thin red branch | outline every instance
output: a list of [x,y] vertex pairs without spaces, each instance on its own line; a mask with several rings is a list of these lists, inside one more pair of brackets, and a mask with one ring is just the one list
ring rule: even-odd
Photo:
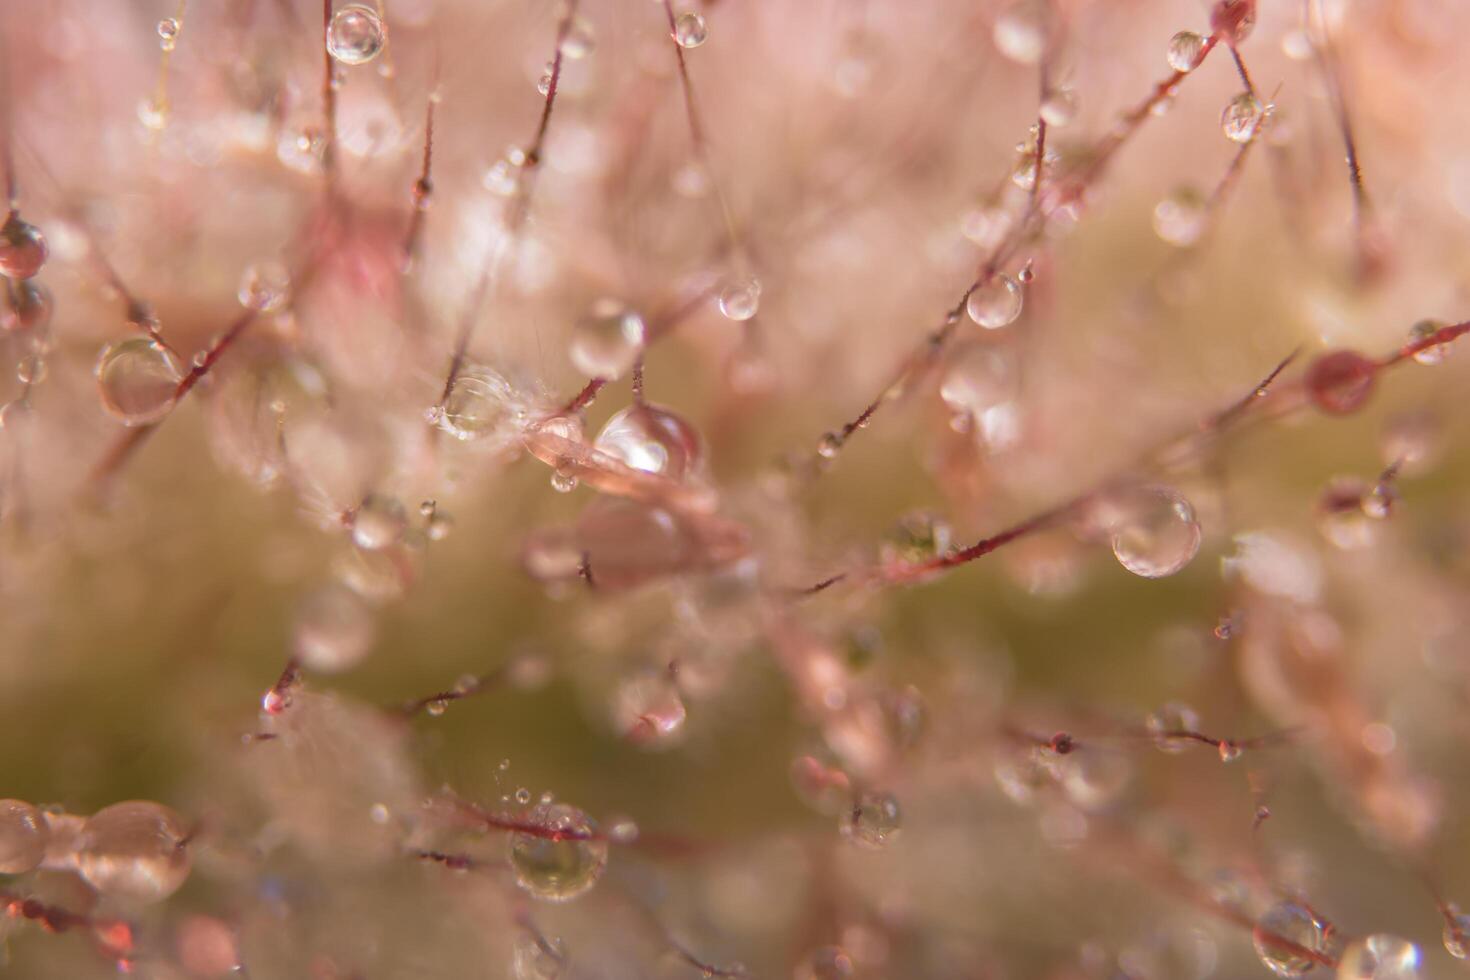
[[[542,108],[531,144],[524,152],[525,157],[517,173],[513,202],[506,222],[504,247],[509,249],[529,215],[537,175],[544,156],[544,145],[557,95],[564,58],[563,49],[576,17],[580,0],[569,0],[557,28],[554,57]],[[497,262],[487,262],[471,292],[469,301],[462,316],[440,399],[440,407],[446,404],[464,364],[475,330],[478,313],[491,284],[502,249],[496,249]]]

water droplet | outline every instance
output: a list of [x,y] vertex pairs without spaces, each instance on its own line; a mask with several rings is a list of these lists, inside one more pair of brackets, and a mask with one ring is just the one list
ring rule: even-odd
[[333,583],[310,594],[298,610],[293,631],[293,646],[296,656],[307,669],[324,673],[340,672],[356,666],[368,653],[374,640],[375,625],[371,609],[361,597],[343,585]]
[[1374,934],[1350,943],[1341,955],[1336,976],[1340,980],[1418,980],[1421,959],[1418,947],[1405,939],[1385,934]]
[[517,934],[512,955],[512,971],[516,980],[559,980],[567,960],[566,946],[560,938],[544,937],[527,932]]
[[285,304],[289,296],[290,284],[290,273],[280,261],[266,260],[250,265],[243,273],[237,293],[238,301],[247,309],[268,314],[280,310]]
[[1456,959],[1463,960],[1470,956],[1470,914],[1461,913],[1458,908],[1451,906],[1442,936],[1443,943],[1448,953]]
[[1159,750],[1169,754],[1180,754],[1196,744],[1195,740],[1182,734],[1198,732],[1200,720],[1194,710],[1187,705],[1177,702],[1169,702],[1147,717],[1145,726]]
[[997,50],[1012,61],[1026,65],[1036,64],[1042,56],[1046,41],[1046,10],[1042,0],[1017,0],[999,14],[993,26],[992,37]]
[[111,344],[103,350],[95,371],[104,408],[126,425],[133,426],[149,424],[166,416],[173,407],[178,383],[181,379],[181,370],[175,358],[161,346],[146,338],[132,338]]
[[840,829],[844,838],[868,849],[879,849],[890,843],[901,831],[901,813],[897,799],[890,793],[866,792],[854,801],[849,811],[844,814]]
[[703,460],[703,451],[697,431],[681,417],[669,410],[653,404],[643,403],[630,406],[611,417],[593,443],[595,449],[620,461],[631,468],[680,480],[698,469]]
[[499,432],[505,435],[522,415],[522,408],[514,390],[508,381],[490,368],[479,366],[463,368],[455,379],[442,408],[435,416],[434,423],[443,431],[461,441],[471,441]]
[[0,800],[0,874],[23,874],[36,868],[45,856],[49,835],[49,826],[40,811],[30,803],[12,799]]
[[398,542],[402,537],[407,527],[407,515],[401,502],[395,497],[378,494],[370,494],[362,502],[353,514],[351,527],[353,542],[363,550],[376,550],[386,548]]
[[[1409,333],[1409,343],[1414,344],[1423,341],[1449,325],[1441,320],[1425,319],[1414,324]],[[1413,357],[1416,362],[1425,365],[1435,365],[1441,363],[1449,353],[1450,348],[1444,344],[1429,345],[1416,352]]]
[[493,194],[502,197],[509,197],[515,194],[519,186],[523,163],[516,163],[507,155],[488,168],[482,179],[482,185]]
[[847,980],[855,975],[855,967],[850,955],[840,946],[823,946],[812,951],[800,964],[795,973],[795,980]]
[[153,902],[168,897],[183,884],[190,871],[191,857],[185,843],[187,835],[179,815],[159,804],[145,801],[128,801],[107,807],[88,818],[78,837],[76,859],[78,873],[95,889],[106,896],[130,899],[140,902]]
[[353,66],[367,63],[377,56],[383,47],[385,36],[384,26],[376,10],[364,4],[349,4],[338,9],[331,19],[327,33],[327,49],[332,57],[343,64]]
[[1124,753],[1101,749],[1093,745],[1086,745],[1067,753],[1057,767],[1060,773],[1060,784],[1065,795],[1075,806],[1088,811],[1098,811],[1107,809],[1117,802],[1130,783],[1133,773],[1132,763]]
[[550,484],[555,491],[561,493],[569,493],[575,490],[579,483],[576,473],[569,469],[554,469],[550,478]]
[[1218,747],[1218,753],[1220,758],[1223,763],[1229,763],[1239,759],[1243,751],[1240,745],[1232,740],[1226,739],[1219,742]]
[[530,804],[531,794],[528,788],[522,787],[517,789],[514,795],[517,803],[524,805]]
[[283,713],[291,704],[292,700],[288,691],[275,687],[271,687],[262,698],[262,711],[269,716],[277,716]]
[[566,34],[560,44],[560,50],[563,56],[571,60],[579,60],[591,53],[595,46],[595,33],[592,23],[578,15],[572,19]]
[[537,82],[537,90],[540,95],[547,96],[550,92],[552,79],[555,72],[555,66],[553,62],[547,62],[544,66]]
[[1180,247],[1192,246],[1200,237],[1205,229],[1207,213],[1207,199],[1196,187],[1186,185],[1175,189],[1170,195],[1159,202],[1153,210],[1153,227],[1159,238],[1168,243]]
[[1264,115],[1264,107],[1256,96],[1249,93],[1241,93],[1233,98],[1226,106],[1221,115],[1221,125],[1224,135],[1230,140],[1237,143],[1249,142],[1255,135]]
[[1079,102],[1075,90],[1066,86],[1059,86],[1048,91],[1039,108],[1039,115],[1049,126],[1064,127],[1073,122],[1078,114]]
[[35,354],[30,354],[23,357],[18,361],[16,370],[17,378],[22,384],[33,385],[42,383],[47,375],[47,365],[43,358]]
[[1307,908],[1292,902],[1281,902],[1269,909],[1258,919],[1253,932],[1254,945],[1258,956],[1267,967],[1280,977],[1293,978],[1302,976],[1315,965],[1315,961],[1297,950],[1282,945],[1279,940],[1284,939],[1302,948],[1323,953],[1327,950],[1328,926]]
[[607,867],[608,843],[597,836],[597,825],[581,810],[566,804],[542,802],[525,816],[528,823],[538,828],[537,832],[518,831],[511,833],[508,846],[510,863],[520,886],[538,898],[559,902],[574,899],[592,888]]
[[1308,369],[1304,381],[1314,403],[1324,412],[1335,415],[1351,414],[1361,408],[1371,395],[1375,383],[1376,365],[1372,360],[1352,350],[1337,350],[1319,356]]
[[1021,315],[1024,299],[1022,288],[1012,278],[1004,274],[995,274],[972,291],[966,302],[966,311],[974,322],[987,329],[997,329],[1011,324]]
[[1177,72],[1190,72],[1199,65],[1203,55],[1205,40],[1200,34],[1190,31],[1180,31],[1171,38],[1167,51],[1167,59],[1169,66]]
[[1148,578],[1165,577],[1177,573],[1195,557],[1200,545],[1202,534],[1192,506],[1186,498],[1168,487],[1144,487],[1138,489],[1119,502],[1122,509],[1113,528],[1111,542],[1114,555],[1123,567],[1134,574]]
[[428,538],[432,541],[444,541],[452,531],[454,524],[452,516],[443,512],[437,511],[429,517],[425,529]]
[[730,320],[740,322],[753,318],[758,313],[762,288],[759,281],[753,276],[733,279],[724,286],[718,298],[718,306],[721,313]]
[[1420,951],[1416,945],[1399,937],[1383,934],[1375,934],[1351,943],[1342,954],[1337,974],[1338,980],[1418,980],[1421,960]]
[[447,701],[441,698],[436,698],[425,703],[425,710],[431,717],[441,717],[446,713],[448,705]]
[[49,253],[45,238],[37,227],[23,220],[16,214],[12,212],[0,228],[0,274],[12,280],[25,280],[37,275],[47,259]]
[[707,40],[708,32],[704,17],[697,12],[687,11],[678,15],[676,21],[674,35],[677,42],[682,48],[691,49],[700,46]]
[[842,446],[843,439],[837,432],[827,432],[818,440],[817,453],[821,458],[830,460],[836,457]]
[[972,344],[963,348],[954,355],[940,382],[939,395],[949,409],[957,415],[963,415],[972,420],[977,419],[988,410],[1011,400],[1016,394],[1018,380],[1013,356],[1008,350],[992,345]]
[[612,298],[595,301],[587,315],[580,318],[574,327],[569,344],[569,353],[573,366],[587,376],[616,381],[633,366],[642,350],[645,340],[645,325],[641,316]]
[[7,280],[0,289],[0,295],[8,293],[8,305],[0,303],[0,329],[11,332],[40,329],[49,324],[54,308],[52,296],[44,285],[34,280]]
[[157,32],[162,50],[169,53],[174,50],[180,29],[180,24],[175,18],[169,17],[160,20],[157,25]]
[[620,684],[612,698],[612,722],[617,731],[631,742],[642,746],[662,748],[674,744],[683,731],[687,715],[686,709],[677,689],[665,670],[638,672]]

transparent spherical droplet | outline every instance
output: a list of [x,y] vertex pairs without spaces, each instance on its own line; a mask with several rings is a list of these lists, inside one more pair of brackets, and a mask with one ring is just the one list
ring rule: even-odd
[[45,359],[36,354],[30,354],[22,357],[17,363],[16,370],[17,379],[23,384],[34,385],[42,383],[47,376],[47,365]]
[[526,822],[537,827],[539,832],[515,831],[509,838],[509,857],[518,885],[538,898],[560,902],[576,898],[593,887],[606,868],[608,853],[607,841],[598,838],[596,823],[582,811],[570,805],[557,803],[540,803],[527,813]]
[[252,264],[243,272],[237,294],[242,307],[262,313],[274,313],[285,305],[290,293],[290,275],[283,263],[271,259]]
[[1199,732],[1199,718],[1195,711],[1187,705],[1177,702],[1169,702],[1146,718],[1146,728],[1159,750],[1169,754],[1179,754],[1199,743],[1184,733]]
[[162,50],[170,52],[174,49],[180,29],[180,24],[175,18],[169,17],[160,20],[157,25],[157,32]]
[[49,836],[49,827],[40,810],[27,802],[11,799],[0,800],[0,874],[23,874],[36,868],[45,857]]
[[[1442,321],[1431,319],[1425,319],[1415,323],[1409,333],[1409,344],[1416,344],[1426,340],[1448,325]],[[1416,352],[1413,357],[1416,362],[1425,365],[1435,365],[1441,363],[1449,353],[1450,348],[1443,343],[1424,347]]]
[[[509,197],[515,194],[518,189],[524,163],[517,163],[508,156],[497,161],[487,169],[482,179],[482,185],[493,194],[502,197]],[[549,91],[549,77],[546,83]]]
[[177,360],[165,349],[148,338],[132,338],[111,344],[103,350],[95,371],[104,408],[126,425],[135,426],[149,424],[166,416],[173,408],[177,388],[182,376]]
[[1236,45],[1247,39],[1254,28],[1256,16],[1256,0],[1217,0],[1211,12],[1211,30],[1232,45]]
[[78,871],[91,886],[104,895],[152,903],[167,897],[183,884],[190,871],[191,859],[186,843],[187,832],[179,816],[167,807],[149,801],[129,801],[106,807],[89,818],[80,832],[76,859]]
[[1190,72],[1199,64],[1203,55],[1205,40],[1200,34],[1190,31],[1180,31],[1171,38],[1167,51],[1167,60],[1170,67],[1178,72]]
[[1064,127],[1075,121],[1079,108],[1079,101],[1075,90],[1066,86],[1058,86],[1048,91],[1040,104],[1039,115],[1049,126]]
[[433,423],[446,433],[461,441],[473,441],[496,433],[507,434],[523,415],[523,409],[510,383],[492,369],[476,366],[463,369],[454,380],[443,406],[432,415]]
[[1016,396],[1018,379],[1014,357],[1006,350],[995,346],[972,344],[957,352],[942,377],[939,390],[940,397],[953,413],[975,419],[991,408],[1006,403]]
[[855,966],[849,954],[840,946],[824,946],[815,949],[802,960],[795,972],[795,980],[845,980],[855,975]]
[[552,79],[555,71],[554,63],[547,62],[538,78],[537,85],[537,90],[540,95],[547,96],[550,92]]
[[573,18],[564,37],[560,43],[561,54],[569,60],[578,60],[584,58],[595,49],[595,31],[591,22],[578,16]]
[[0,329],[11,332],[42,329],[49,324],[54,308],[54,303],[49,290],[42,284],[34,280],[7,280],[0,284],[0,292],[6,295],[0,299]]
[[575,324],[569,343],[569,355],[574,367],[587,376],[616,380],[632,368],[643,348],[646,335],[645,324],[641,316],[615,300],[603,299],[594,303],[588,313]]
[[888,535],[884,547],[885,553],[898,560],[909,563],[917,563],[948,552],[952,546],[953,532],[948,522],[933,512],[920,510],[905,514]]
[[1443,944],[1447,952],[1456,959],[1463,960],[1470,956],[1470,914],[1461,913],[1457,908],[1451,907],[1442,935]]
[[374,8],[363,4],[349,4],[338,9],[331,19],[327,33],[327,49],[333,58],[346,65],[360,65],[368,62],[377,56],[383,47],[386,35],[382,21]]
[[325,673],[339,672],[357,666],[369,651],[375,637],[375,622],[371,608],[364,599],[344,585],[334,584],[318,590],[307,597],[298,610],[293,630],[293,647],[296,657],[307,670]]
[[974,322],[987,329],[997,329],[1011,324],[1019,317],[1022,310],[1024,298],[1022,289],[1010,276],[996,273],[972,291],[966,302],[966,311]]
[[678,44],[686,49],[698,47],[707,40],[708,34],[705,18],[697,12],[687,11],[677,15],[674,34]]
[[820,438],[817,445],[817,455],[823,459],[834,459],[840,450],[843,442],[842,436],[835,432],[826,432]]
[[892,794],[886,793],[867,792],[858,797],[843,816],[840,828],[843,837],[865,848],[879,849],[890,843],[901,831],[901,811],[897,800]]
[[1168,243],[1180,247],[1186,247],[1198,241],[1205,228],[1207,213],[1207,199],[1197,188],[1187,185],[1178,188],[1156,205],[1153,211],[1153,227],[1159,238]]
[[550,485],[557,493],[572,493],[580,483],[576,473],[570,470],[557,469],[552,472],[550,479]]
[[[1295,902],[1280,902],[1268,910],[1257,920],[1253,934],[1253,941],[1258,956],[1267,967],[1278,976],[1289,978],[1300,977],[1316,965],[1316,961],[1303,953],[1302,949],[1326,954],[1329,927],[1307,908]],[[1281,944],[1283,938],[1300,949]]]
[[670,410],[646,402],[622,410],[611,417],[594,441],[594,448],[622,462],[631,468],[679,480],[688,475],[701,465],[703,451],[698,433],[689,423]]
[[1067,753],[1059,765],[1061,787],[1067,798],[1076,806],[1086,811],[1097,811],[1109,808],[1120,799],[1132,779],[1133,767],[1128,757],[1122,753],[1087,745]]
[[1017,0],[1001,12],[994,24],[992,34],[993,41],[998,51],[1009,59],[1020,64],[1030,65],[1038,63],[1043,53],[1046,41],[1046,6],[1039,0]]
[[1221,120],[1222,131],[1229,140],[1238,143],[1245,143],[1253,138],[1264,116],[1264,108],[1258,98],[1250,93],[1241,93],[1233,98],[1222,111]]
[[687,715],[685,706],[676,687],[663,670],[637,673],[620,684],[613,695],[612,720],[615,727],[629,741],[639,745],[661,747],[672,745],[682,733]]
[[758,313],[761,295],[761,283],[751,276],[732,280],[724,286],[718,297],[718,306],[721,313],[730,320],[740,322],[753,318]]
[[395,497],[379,494],[371,494],[363,500],[352,516],[352,536],[354,544],[365,550],[376,550],[389,547],[401,540],[408,525],[407,514],[401,502]]
[[1340,958],[1337,973],[1338,980],[1418,980],[1421,960],[1420,951],[1416,945],[1402,938],[1385,934],[1375,934],[1355,941],[1348,945]]
[[1184,568],[1195,557],[1201,543],[1202,533],[1192,506],[1186,498],[1168,487],[1147,487],[1129,495],[1112,533],[1112,549],[1116,558],[1125,569],[1141,577],[1156,578],[1172,575]]
[[1005,796],[1013,802],[1022,805],[1030,805],[1038,794],[1056,783],[1058,776],[1055,755],[1044,751],[1034,746],[1027,746],[1019,749],[1003,751],[996,759],[993,771],[998,787]]
[[1367,482],[1353,475],[1333,478],[1318,497],[1315,509],[1319,529],[1325,538],[1335,546],[1345,550],[1367,547],[1373,543],[1378,534],[1374,519],[1365,511],[1364,504],[1371,489]]
[[567,961],[567,951],[564,941],[555,937],[544,937],[526,932],[517,934],[512,955],[512,971],[516,980],[559,980]]
[[1376,376],[1376,364],[1370,359],[1352,350],[1339,350],[1320,355],[1308,369],[1304,382],[1313,401],[1319,409],[1329,414],[1344,415],[1354,413],[1366,403],[1373,390]]
[[0,228],[0,274],[12,280],[24,280],[36,276],[47,260],[49,252],[45,237],[37,227],[23,220],[16,214],[12,212]]

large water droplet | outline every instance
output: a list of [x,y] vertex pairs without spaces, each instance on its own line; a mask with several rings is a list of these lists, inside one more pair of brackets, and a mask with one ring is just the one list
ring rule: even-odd
[[579,808],[559,803],[541,803],[530,810],[525,819],[527,823],[536,827],[537,832],[521,831],[512,832],[508,843],[510,863],[518,885],[538,898],[557,902],[570,901],[592,888],[605,870],[608,856],[608,843],[599,837],[595,822]]
[[384,26],[376,10],[364,4],[349,4],[338,9],[331,19],[327,34],[327,48],[332,57],[343,64],[355,66],[369,62],[378,55],[383,46],[385,38]]
[[126,425],[133,426],[150,424],[166,416],[173,408],[178,384],[182,376],[177,360],[162,346],[147,338],[132,338],[111,344],[103,350],[95,371],[104,408]]

